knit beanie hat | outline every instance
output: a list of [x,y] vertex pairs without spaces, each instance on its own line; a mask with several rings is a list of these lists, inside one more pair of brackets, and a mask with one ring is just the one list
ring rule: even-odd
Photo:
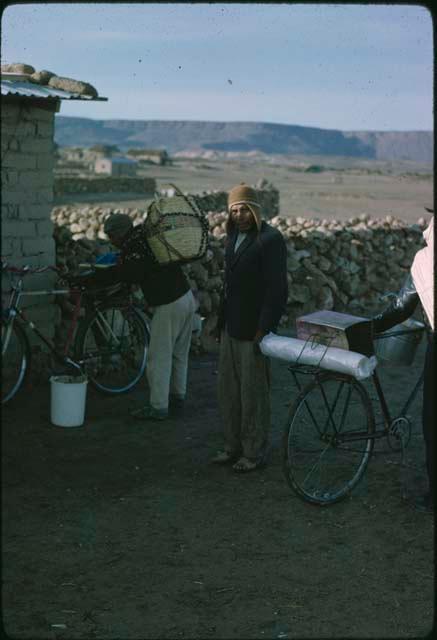
[[252,213],[256,223],[258,230],[260,230],[261,224],[261,208],[256,191],[251,187],[243,183],[242,183],[232,188],[228,195],[228,211],[230,212],[231,207],[236,204],[246,204]]
[[133,226],[133,222],[129,215],[120,213],[116,213],[111,215],[104,221],[104,232],[107,234],[111,234],[122,235],[128,232]]

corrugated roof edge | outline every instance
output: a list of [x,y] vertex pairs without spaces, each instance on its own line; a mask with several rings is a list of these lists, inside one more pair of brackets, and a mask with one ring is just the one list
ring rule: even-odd
[[25,82],[9,80],[5,80],[2,76],[1,81],[1,92],[2,96],[16,96],[34,98],[51,98],[75,100],[102,101],[106,101],[109,99],[105,97],[94,97],[70,92],[36,84],[31,82]]

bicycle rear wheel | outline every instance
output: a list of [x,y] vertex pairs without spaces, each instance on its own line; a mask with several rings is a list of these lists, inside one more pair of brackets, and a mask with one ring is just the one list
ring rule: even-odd
[[370,397],[362,384],[351,377],[329,372],[319,376],[302,390],[291,409],[283,436],[283,470],[290,486],[300,498],[308,502],[319,505],[329,505],[345,498],[361,479],[365,471],[372,453],[374,443],[375,419]]
[[25,332],[21,326],[15,321],[12,323],[2,319],[1,327],[2,345],[2,362],[1,369],[2,373],[1,386],[1,403],[4,404],[12,399],[21,387],[29,370],[31,354],[29,342]]
[[146,364],[149,341],[149,333],[148,326],[139,312],[132,305],[114,304],[108,304],[97,309],[91,314],[85,317],[78,331],[75,347],[76,360],[80,363],[86,373],[91,384],[99,391],[109,394],[121,394],[129,391],[137,384],[144,372]]

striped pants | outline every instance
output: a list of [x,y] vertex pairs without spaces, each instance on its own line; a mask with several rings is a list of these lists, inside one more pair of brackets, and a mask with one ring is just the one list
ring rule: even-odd
[[255,354],[252,341],[238,340],[230,337],[225,330],[221,336],[218,378],[218,393],[219,405],[223,421],[223,430],[225,443],[224,447],[227,452],[241,454],[246,457],[253,458],[263,455],[267,446],[270,427],[270,361],[261,354]]

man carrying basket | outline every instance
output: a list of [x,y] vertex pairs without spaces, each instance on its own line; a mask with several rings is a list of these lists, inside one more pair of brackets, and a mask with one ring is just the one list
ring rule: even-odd
[[108,217],[104,224],[104,230],[113,245],[119,249],[120,253],[112,272],[116,278],[124,282],[137,283],[141,286],[148,308],[152,312],[151,331],[146,372],[150,393],[150,403],[129,412],[133,417],[146,420],[162,420],[168,417],[169,409],[181,409],[184,402],[186,391],[188,360],[196,302],[192,292],[180,265],[175,263],[162,266],[154,261],[142,224],[134,227],[131,218],[126,214],[117,213]]

